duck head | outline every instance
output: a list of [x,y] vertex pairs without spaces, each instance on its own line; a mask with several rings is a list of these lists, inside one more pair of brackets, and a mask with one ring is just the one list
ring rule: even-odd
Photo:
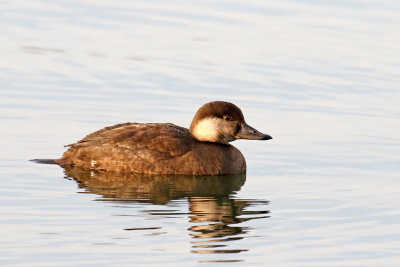
[[272,139],[271,135],[263,134],[246,123],[242,111],[237,106],[231,103],[222,101],[213,101],[205,104],[198,110],[193,119],[190,127],[190,131],[195,138],[200,141],[221,143],[226,144],[229,142],[239,139],[264,140]]

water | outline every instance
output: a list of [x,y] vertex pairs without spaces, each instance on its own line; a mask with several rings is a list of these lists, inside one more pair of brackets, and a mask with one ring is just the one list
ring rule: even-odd
[[[9,266],[164,265],[177,266],[181,265],[360,266],[398,266],[400,262],[400,139],[399,77],[400,57],[400,4],[396,1],[282,1],[271,3],[263,1],[183,1],[104,1],[8,1],[1,4],[0,119],[0,208],[1,264]],[[248,168],[246,176],[221,177],[214,180],[204,177],[128,177],[63,169],[53,165],[37,165],[27,160],[34,158],[58,158],[69,144],[102,127],[125,121],[150,122],[169,122],[188,127],[197,107],[211,100],[231,101],[241,107],[249,124],[275,138],[269,142],[239,141],[233,142],[246,157]]]

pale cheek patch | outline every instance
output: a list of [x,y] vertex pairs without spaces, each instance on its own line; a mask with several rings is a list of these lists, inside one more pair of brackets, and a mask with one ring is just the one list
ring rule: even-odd
[[202,120],[198,123],[197,124],[193,130],[193,135],[200,141],[205,141],[214,142],[218,141],[219,136],[218,129],[218,120],[220,119],[214,118],[207,118]]

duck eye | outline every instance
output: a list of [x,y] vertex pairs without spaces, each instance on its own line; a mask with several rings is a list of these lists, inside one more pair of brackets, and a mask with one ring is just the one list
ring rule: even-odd
[[228,115],[224,115],[223,118],[224,120],[229,121],[233,121],[233,118]]

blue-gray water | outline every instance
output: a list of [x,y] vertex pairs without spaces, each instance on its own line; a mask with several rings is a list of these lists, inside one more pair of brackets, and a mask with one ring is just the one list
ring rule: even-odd
[[[334,266],[400,266],[400,3],[392,0],[301,1],[88,1],[39,1],[2,1],[0,9],[0,124],[0,264],[10,266],[127,266],[151,264],[177,266],[199,265]],[[270,141],[234,141],[247,159],[248,171],[246,177],[185,179],[156,177],[152,179],[100,175],[92,177],[90,173],[71,174],[55,165],[40,165],[27,161],[34,158],[58,158],[65,149],[63,145],[71,143],[102,127],[125,121],[148,122],[170,122],[187,127],[199,105],[212,100],[231,101],[241,107],[249,124],[275,137]]]

